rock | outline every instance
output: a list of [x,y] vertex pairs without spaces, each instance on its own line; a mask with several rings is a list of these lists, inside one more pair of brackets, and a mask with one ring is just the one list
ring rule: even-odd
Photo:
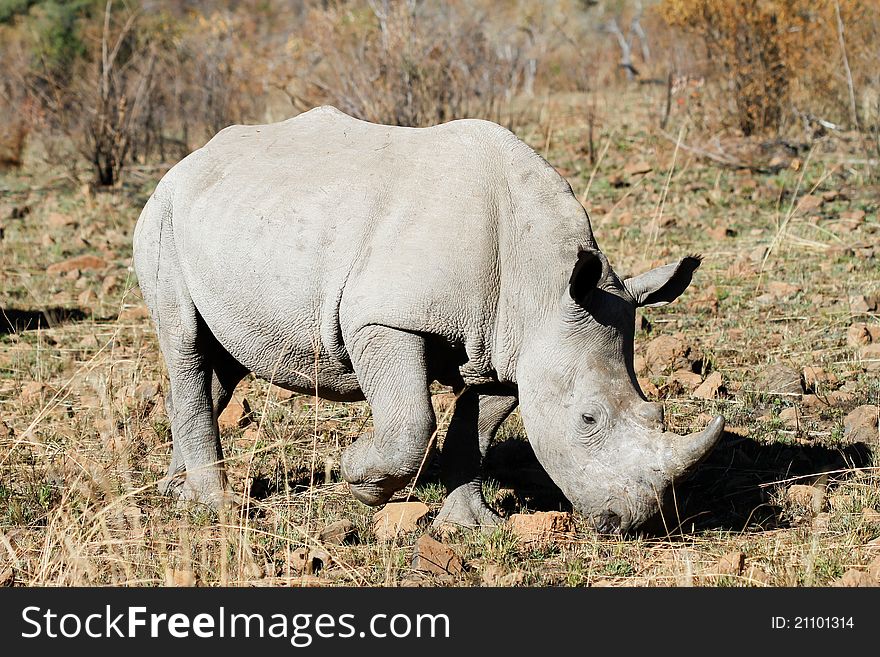
[[564,512],[551,511],[549,512],[537,512],[529,514],[513,514],[508,520],[508,526],[514,535],[518,537],[523,543],[546,543],[556,539],[574,537],[574,524],[572,514]]
[[353,522],[347,519],[343,519],[329,524],[323,528],[319,534],[319,539],[323,544],[338,545],[357,543],[358,538],[357,530]]
[[503,567],[493,564],[489,564],[483,570],[481,574],[481,580],[484,585],[490,587],[507,587],[516,586],[522,583],[524,579],[524,574],[520,571],[516,570],[505,574]]
[[673,372],[670,378],[670,383],[677,384],[681,386],[685,390],[689,392],[693,391],[701,385],[702,379],[700,375],[688,370],[681,369]]
[[816,212],[821,207],[824,202],[822,196],[812,195],[804,195],[797,204],[797,210],[804,214],[810,214]]
[[800,416],[796,407],[789,407],[782,410],[779,414],[779,418],[787,429],[796,430],[800,427]]
[[685,369],[691,369],[692,363],[690,359],[691,347],[680,339],[671,335],[661,335],[648,342],[645,351],[645,362],[647,370],[653,374],[661,374],[670,370]]
[[786,502],[790,505],[796,507],[800,510],[808,511],[818,513],[821,509],[814,507],[821,506],[822,500],[822,492],[819,488],[809,485],[800,485],[796,484],[789,487],[786,492]]
[[50,212],[47,216],[46,220],[49,227],[57,229],[76,225],[77,223],[76,219],[71,216],[56,212]]
[[50,265],[46,270],[47,274],[53,275],[64,274],[76,270],[101,270],[106,268],[108,264],[105,260],[93,255],[83,255]]
[[745,575],[746,579],[755,584],[763,586],[771,586],[771,579],[769,575],[756,565],[752,565],[746,570]]
[[806,389],[815,391],[819,386],[830,385],[836,383],[836,377],[826,372],[823,368],[812,366],[805,366],[802,371],[803,382]]
[[19,398],[23,403],[28,404],[40,401],[43,391],[45,387],[43,383],[39,382],[28,382],[22,387]]
[[723,392],[723,378],[721,373],[716,371],[710,374],[693,392],[693,396],[701,399],[710,400],[719,397]]
[[373,515],[373,525],[374,533],[380,541],[390,541],[402,534],[416,531],[424,521],[429,510],[426,504],[419,501],[412,501],[408,502],[394,502],[386,504],[382,509]]
[[829,405],[825,400],[814,394],[805,394],[801,399],[802,406],[805,410],[813,412],[828,407]]
[[198,577],[193,573],[191,569],[177,569],[168,567],[165,572],[165,587],[195,587],[199,585]]
[[779,281],[775,281],[767,284],[766,288],[768,293],[777,299],[784,300],[791,298],[801,290],[801,288],[795,285],[788,283]]
[[849,441],[855,443],[876,444],[880,444],[880,435],[878,435],[878,414],[880,414],[880,407],[873,405],[863,405],[856,408],[847,415],[844,419],[844,437]]
[[869,324],[865,323],[855,323],[847,328],[847,344],[854,347],[859,347],[880,341],[880,325]]
[[878,304],[878,299],[877,295],[868,296],[864,295],[856,295],[849,298],[851,311],[856,314],[866,314],[877,310]]
[[242,428],[246,426],[250,423],[250,416],[251,410],[246,399],[240,400],[233,398],[218,418],[218,423],[220,430]]
[[757,386],[758,391],[770,394],[802,394],[804,391],[800,373],[788,366],[780,364],[775,364],[766,368],[758,377]]
[[149,311],[145,305],[140,304],[138,305],[128,305],[123,308],[118,315],[117,319],[120,321],[133,321],[147,319],[150,317]]
[[624,166],[624,173],[628,176],[644,175],[652,171],[652,166],[644,161],[638,161],[629,163]]
[[864,508],[862,512],[862,517],[865,522],[869,524],[880,524],[880,512],[869,508]]
[[640,387],[645,396],[651,399],[656,399],[659,395],[659,390],[649,378],[645,377],[639,377],[637,380]]
[[101,285],[102,294],[107,295],[111,293],[116,286],[118,282],[118,278],[114,275],[109,275],[104,278]]
[[839,213],[839,218],[844,221],[852,222],[857,224],[862,223],[865,219],[866,215],[865,211],[860,209],[856,209]]
[[0,570],[0,587],[10,587],[14,586],[15,582],[15,576],[13,568],[10,566]]
[[289,390],[274,385],[270,387],[274,393],[276,398],[281,401],[286,401],[290,399],[295,396],[295,393]]
[[873,343],[868,345],[861,347],[859,351],[859,356],[863,363],[867,371],[875,371],[880,370],[880,343]]
[[412,564],[413,569],[423,572],[438,574],[460,575],[464,569],[462,561],[450,547],[426,534],[420,537],[416,543]]
[[134,389],[134,396],[137,401],[144,402],[152,401],[159,393],[160,389],[158,383],[152,382],[142,382]]
[[876,556],[868,565],[867,569],[867,573],[875,582],[875,586],[880,584],[880,556]]
[[730,575],[737,576],[742,573],[745,565],[745,556],[743,552],[739,551],[735,551],[723,555],[710,570],[711,573],[719,575]]
[[92,289],[88,288],[78,295],[77,299],[77,303],[81,308],[90,309],[94,307],[98,300],[97,296]]
[[874,580],[868,573],[855,569],[850,569],[845,572],[843,576],[831,583],[830,586],[835,587],[865,587],[876,586]]

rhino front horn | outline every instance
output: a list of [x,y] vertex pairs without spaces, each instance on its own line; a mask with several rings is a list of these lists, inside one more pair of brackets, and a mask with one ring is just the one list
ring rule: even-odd
[[681,477],[700,462],[714,447],[722,435],[725,424],[724,418],[720,415],[715,417],[703,431],[674,439],[672,447],[671,472],[674,478]]

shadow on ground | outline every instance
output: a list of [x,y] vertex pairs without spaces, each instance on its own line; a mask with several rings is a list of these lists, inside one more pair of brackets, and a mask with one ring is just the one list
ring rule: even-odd
[[[773,494],[778,485],[811,484],[821,473],[830,473],[831,482],[847,477],[845,471],[870,465],[872,451],[862,443],[834,448],[818,445],[765,444],[726,432],[716,448],[688,479],[678,484],[670,495],[662,518],[657,518],[644,529],[648,535],[664,535],[703,530],[764,531],[788,526],[780,508],[772,503]],[[570,510],[571,506],[540,465],[528,443],[524,440],[510,439],[491,447],[486,458],[487,476],[517,491],[517,497],[532,510]]]
[[0,308],[0,335],[15,333],[31,330],[53,328],[65,323],[85,320],[87,316],[82,310],[78,309],[56,307],[43,310],[24,310],[12,308]]

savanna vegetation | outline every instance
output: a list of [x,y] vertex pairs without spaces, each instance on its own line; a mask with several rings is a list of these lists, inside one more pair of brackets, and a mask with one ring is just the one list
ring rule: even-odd
[[[877,468],[880,350],[880,4],[877,0],[716,0],[600,1],[232,0],[0,0],[0,583],[8,585],[550,585],[727,586],[880,585],[880,475]],[[426,570],[411,558],[424,525],[384,536],[370,510],[352,499],[338,475],[339,453],[371,423],[369,407],[290,395],[261,381],[246,379],[221,422],[230,478],[242,505],[220,517],[199,506],[182,507],[156,490],[170,456],[171,436],[163,399],[168,387],[151,324],[131,269],[131,234],[140,210],[166,169],[230,123],[278,121],[324,103],[370,121],[419,126],[465,117],[484,117],[505,124],[556,167],[588,209],[600,244],[620,273],[635,273],[691,252],[706,256],[692,287],[676,304],[639,313],[635,367],[647,396],[664,402],[670,428],[680,433],[702,428],[709,414],[723,413],[729,425],[721,444],[691,479],[678,485],[669,511],[650,534],[624,538],[599,537],[578,516],[538,541],[508,525],[490,532],[458,531],[440,537],[463,564],[446,573]],[[503,514],[569,509],[531,454],[516,413],[489,452],[486,497]],[[426,503],[429,518],[443,502],[432,461],[406,496]],[[440,446],[455,398],[439,386],[435,396]]]

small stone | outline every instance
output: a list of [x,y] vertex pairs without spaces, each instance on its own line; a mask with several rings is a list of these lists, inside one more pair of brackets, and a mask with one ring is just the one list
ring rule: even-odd
[[804,392],[800,373],[788,366],[780,364],[776,364],[768,367],[760,374],[757,384],[759,392],[771,394],[801,394]]
[[880,341],[880,324],[855,323],[847,328],[847,344],[854,347],[860,347],[875,342]]
[[840,213],[839,218],[844,221],[851,222],[858,224],[862,223],[865,219],[866,215],[865,211],[860,209],[856,209]]
[[803,382],[807,390],[816,390],[819,386],[834,384],[837,378],[827,372],[822,368],[813,366],[805,366],[802,371]]
[[152,382],[142,382],[135,388],[134,393],[135,399],[141,402],[148,402],[153,400],[159,393],[159,387],[158,383]]
[[869,524],[880,524],[880,512],[873,509],[868,508],[864,508],[862,512],[862,517],[865,522]]
[[878,300],[876,296],[856,295],[849,298],[851,311],[856,314],[866,314],[877,310]]
[[352,521],[347,519],[343,519],[329,524],[319,533],[319,539],[323,544],[338,545],[356,543],[358,538],[356,527]]
[[649,378],[645,377],[639,377],[637,380],[640,388],[646,397],[653,399],[659,397],[659,390]]
[[514,535],[518,537],[523,543],[546,543],[559,538],[571,538],[574,534],[574,523],[571,513],[555,511],[548,512],[537,512],[529,514],[512,514],[508,520],[508,525]]
[[502,567],[495,564],[490,564],[486,566],[481,574],[481,581],[484,586],[493,587],[509,587],[516,586],[522,583],[524,579],[524,573],[517,570],[506,573]]
[[868,565],[867,570],[868,575],[875,581],[875,585],[880,585],[880,556],[876,556]]
[[771,579],[768,574],[756,565],[752,565],[745,571],[745,578],[754,584],[764,586],[771,586]]
[[797,210],[804,214],[810,214],[816,212],[821,207],[824,202],[823,198],[821,196],[813,195],[804,195],[797,204]]
[[644,161],[638,161],[629,163],[624,166],[624,173],[628,176],[644,175],[652,171],[652,166]]
[[723,378],[720,372],[715,371],[711,373],[693,392],[693,396],[701,399],[710,400],[719,397],[723,391]]
[[830,584],[833,587],[865,587],[876,586],[871,576],[866,572],[855,569],[849,569],[841,577]]
[[97,302],[97,296],[93,290],[89,288],[78,295],[77,300],[78,305],[82,308],[90,309],[94,307]]
[[423,502],[417,501],[408,502],[394,502],[386,504],[382,509],[373,515],[373,525],[374,533],[380,541],[389,541],[400,535],[416,531],[423,522],[429,510]]
[[800,509],[813,511],[812,510],[818,499],[818,503],[821,504],[821,490],[811,485],[801,485],[797,484],[789,487],[786,492],[786,499],[787,503]]
[[420,537],[416,543],[412,564],[413,569],[424,572],[439,574],[460,575],[463,571],[463,563],[456,553],[450,547],[426,534]]
[[327,567],[331,562],[331,557],[327,551],[317,548],[300,547],[293,551],[290,558],[290,565],[293,572],[310,576],[317,574],[320,570]]
[[683,369],[690,369],[692,365],[690,358],[691,349],[689,345],[677,337],[670,335],[661,335],[648,342],[645,351],[646,370],[654,374],[661,374],[670,370]]
[[805,394],[801,399],[802,406],[805,410],[812,411],[820,410],[828,407],[828,403],[817,395],[813,394]]
[[43,383],[39,382],[28,382],[22,387],[19,398],[25,404],[33,403],[40,400],[45,387]]
[[101,270],[107,267],[108,263],[103,259],[93,255],[83,255],[50,265],[45,272],[51,275],[65,274],[74,270]]
[[133,321],[147,319],[150,317],[149,311],[145,305],[141,304],[137,305],[127,305],[121,310],[118,316],[118,321]]
[[880,343],[874,343],[861,347],[859,351],[859,356],[867,371],[875,371],[880,370]]
[[250,423],[250,416],[251,410],[246,399],[238,400],[233,398],[218,418],[218,423],[220,430],[242,428],[246,426]]
[[49,227],[57,229],[75,225],[77,224],[76,219],[71,216],[56,212],[50,212],[47,216],[46,220]]
[[685,390],[689,392],[693,391],[701,385],[702,381],[700,375],[688,370],[675,370],[670,377],[670,383],[677,383]]
[[199,585],[198,577],[189,569],[182,569],[166,568],[165,575],[165,587],[195,587]]
[[880,415],[880,407],[873,405],[863,405],[856,408],[847,415],[844,419],[844,437],[849,441],[855,443],[876,444],[880,444],[880,435],[878,435],[878,415]]
[[798,409],[794,407],[789,407],[782,410],[779,415],[779,418],[787,429],[797,430],[800,425]]
[[785,282],[775,281],[767,284],[767,292],[777,299],[784,300],[789,299],[799,292],[801,288],[795,285]]
[[116,286],[118,282],[118,278],[114,275],[110,275],[105,277],[102,283],[102,292],[105,296],[111,293]]
[[745,554],[740,551],[735,551],[726,554],[721,557],[710,571],[711,572],[718,575],[732,575],[736,576],[741,574],[745,565]]

